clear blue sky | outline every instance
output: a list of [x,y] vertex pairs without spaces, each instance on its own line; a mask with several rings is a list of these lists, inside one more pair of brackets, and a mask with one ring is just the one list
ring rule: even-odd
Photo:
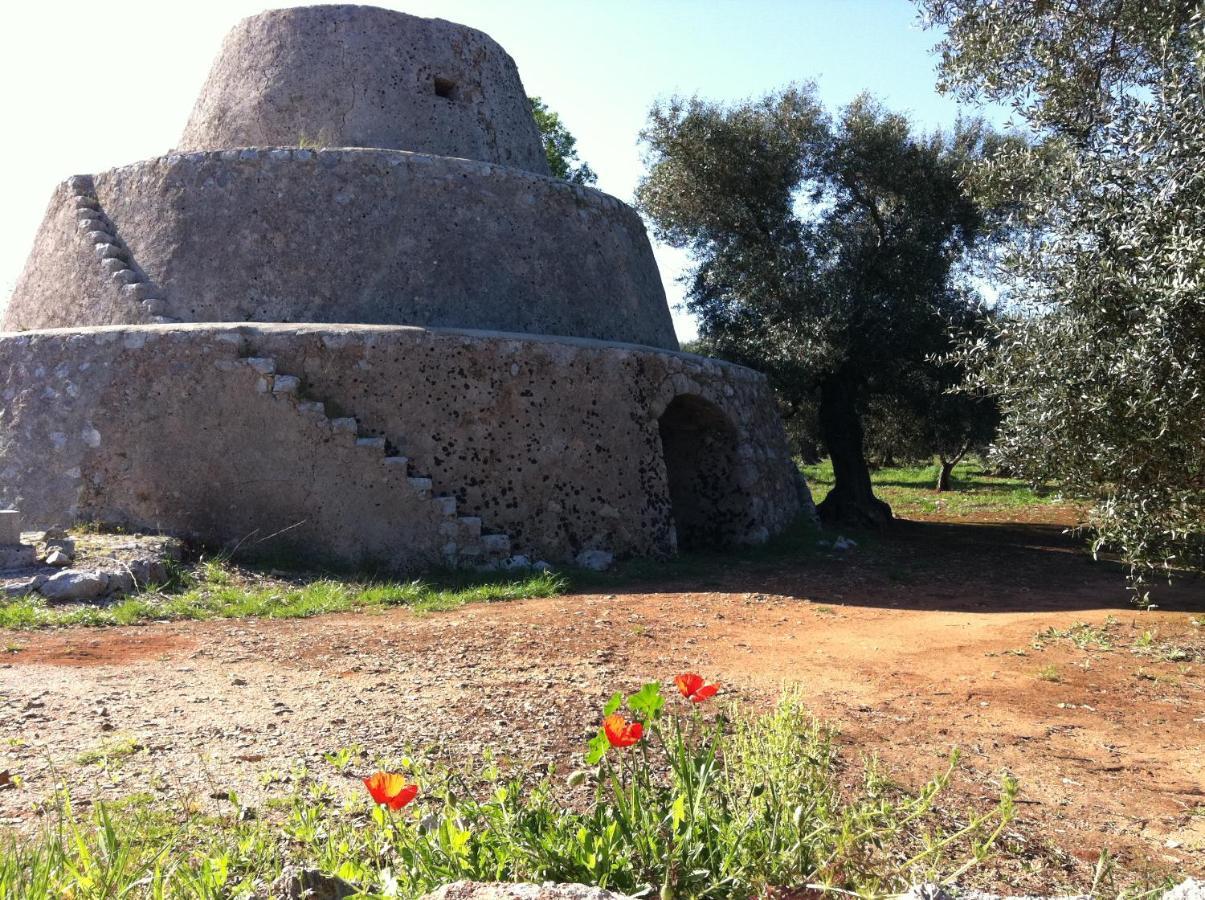
[[[834,109],[866,89],[895,109],[909,111],[923,128],[949,127],[958,115],[955,103],[935,93],[934,33],[922,31],[909,0],[557,0],[387,0],[377,5],[465,23],[489,33],[514,56],[528,92],[539,95],[561,115],[578,140],[581,154],[600,175],[599,188],[628,201],[642,170],[636,138],[652,102],[677,93],[731,100],[757,95],[794,81],[816,80],[823,100]],[[0,107],[13,134],[0,150],[0,176],[8,203],[0,231],[0,303],[5,302],[19,272],[54,183],[71,174],[89,172],[160,154],[174,145],[223,35],[238,19],[271,6],[297,5],[256,0],[212,0],[198,5],[131,0],[106,6],[62,1],[19,5],[8,11],[0,45],[0,79],[9,86]],[[657,250],[672,303],[681,297],[674,280],[685,261],[679,253]],[[686,316],[674,315],[681,338],[693,337],[693,325]]]

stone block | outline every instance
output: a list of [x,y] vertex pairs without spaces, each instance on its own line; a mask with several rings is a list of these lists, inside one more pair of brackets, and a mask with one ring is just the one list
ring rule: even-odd
[[578,554],[575,561],[578,566],[582,568],[594,571],[603,571],[609,569],[613,562],[613,555],[608,552],[600,550],[585,550]]
[[9,544],[0,544],[0,570],[28,568],[33,566],[37,563],[36,550],[32,545]]
[[14,509],[0,510],[0,545],[21,543],[21,519],[19,511]]
[[52,576],[40,587],[39,591],[48,601],[57,602],[83,601],[97,599],[107,591],[110,576],[103,572],[93,572],[67,569]]
[[505,534],[487,534],[481,536],[481,546],[485,552],[495,555],[509,555],[511,545],[509,536]]

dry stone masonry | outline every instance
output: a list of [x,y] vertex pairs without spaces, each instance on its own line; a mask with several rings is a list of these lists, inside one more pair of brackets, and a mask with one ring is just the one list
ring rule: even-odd
[[57,188],[3,319],[0,341],[0,507],[14,507],[37,529],[87,522],[165,533],[254,554],[296,554],[311,561],[411,570],[437,565],[514,567],[541,559],[603,568],[617,555],[670,555],[681,549],[763,542],[809,507],[765,379],[752,370],[679,352],[652,251],[639,216],[616,198],[550,177],[515,64],[487,35],[462,26],[367,7],[319,6],[271,11],[244,21],[227,37],[176,152],[102,173],[72,177]]

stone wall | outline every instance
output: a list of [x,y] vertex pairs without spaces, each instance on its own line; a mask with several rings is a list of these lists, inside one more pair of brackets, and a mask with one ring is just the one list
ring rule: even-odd
[[[277,533],[263,549],[286,549],[360,564],[388,559],[399,567],[417,567],[442,552],[438,510],[415,499],[414,482],[428,479],[426,493],[455,498],[455,515],[509,536],[509,548],[536,558],[565,561],[590,548],[643,556],[675,552],[677,533],[663,446],[663,414],[676,398],[688,397],[714,421],[723,451],[710,473],[705,459],[690,461],[717,489],[713,532],[729,543],[758,542],[783,529],[799,512],[803,496],[764,377],[747,369],[686,354],[590,341],[443,330],[362,326],[212,326],[188,325],[65,330],[0,335],[0,505],[17,504],[36,526],[91,520],[193,536],[215,543],[253,542]],[[277,387],[264,386],[254,360],[271,359]],[[391,472],[383,458],[408,460],[407,467]]]
[[[386,150],[242,150],[166,156],[97,174],[93,179],[96,210],[63,185],[56,191],[27,266],[16,287],[3,323],[6,330],[146,322],[151,314],[189,322],[262,321],[401,324],[579,336],[677,349],[670,313],[643,223],[633,210],[602,192],[483,163]],[[96,253],[124,253],[126,273],[102,269]],[[98,215],[112,235],[95,238]],[[117,278],[137,278],[142,288],[112,282]]]
[[180,146],[185,151],[254,146],[298,146],[307,141],[316,146],[393,148],[486,161],[548,175],[547,161],[515,64],[497,43],[480,31],[448,22],[363,6],[318,6],[273,10],[245,19],[229,33],[187,124]]

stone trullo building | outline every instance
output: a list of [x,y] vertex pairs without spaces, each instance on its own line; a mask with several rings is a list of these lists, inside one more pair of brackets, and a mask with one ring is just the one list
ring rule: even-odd
[[368,7],[328,6],[271,11],[241,22],[227,38],[175,152],[58,185],[5,315],[0,343],[0,507],[16,506],[30,529],[90,522],[171,533],[219,545],[307,554],[314,559],[412,569],[435,564],[478,565],[519,553],[556,562],[589,550],[657,556],[691,546],[762,541],[788,524],[806,502],[764,377],[746,368],[680,353],[645,228],[631,208],[604,193],[551,178],[515,64],[489,36],[466,27]]

